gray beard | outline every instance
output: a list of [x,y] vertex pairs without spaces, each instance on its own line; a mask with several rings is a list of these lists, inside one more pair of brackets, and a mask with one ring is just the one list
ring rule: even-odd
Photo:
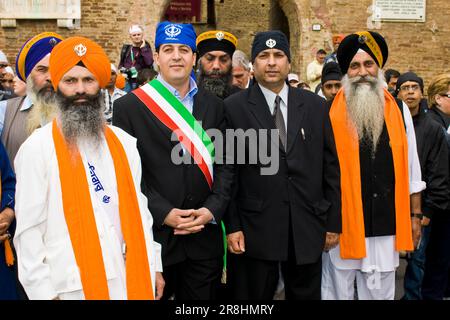
[[59,92],[57,94],[58,107],[59,111],[58,116],[62,132],[66,140],[70,146],[75,146],[80,143],[86,144],[96,149],[100,147],[102,142],[104,129],[106,124],[103,112],[104,109],[103,96],[100,90],[97,95],[91,96],[88,101],[81,104],[74,104],[66,97]]
[[[215,72],[206,73],[200,64],[200,69],[198,79],[198,85],[208,91],[214,94],[218,97],[222,99],[226,98],[230,94],[231,84],[230,86],[232,76],[231,71],[231,67],[229,72],[225,73]],[[211,75],[219,75],[219,78],[212,78]]]
[[348,115],[348,120],[351,126],[354,126],[357,132],[359,140],[372,146],[372,151],[374,155],[382,132],[384,124],[384,108],[383,75],[380,69],[377,77],[366,76],[365,78],[370,83],[358,83],[362,77],[349,78],[347,74],[343,77],[342,82],[346,99]]
[[33,107],[30,112],[27,118],[27,131],[30,135],[36,128],[46,124],[55,118],[57,112],[57,108],[56,95],[54,91],[49,92],[42,89],[37,91],[34,81],[31,76],[28,77],[26,82],[27,88],[27,95],[33,103]]

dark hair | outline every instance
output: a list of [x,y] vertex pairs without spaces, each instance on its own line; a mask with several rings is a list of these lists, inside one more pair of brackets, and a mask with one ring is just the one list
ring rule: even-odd
[[153,79],[154,79],[157,74],[157,72],[152,69],[148,68],[143,68],[145,69],[141,69],[138,73],[137,80],[137,85],[140,86],[144,85],[145,84],[149,81]]
[[323,49],[319,49],[316,54],[322,54],[326,55],[327,54],[325,50]]
[[387,69],[389,70],[386,70],[384,75],[387,83],[389,83],[391,79],[392,78],[396,78],[400,77],[400,72],[396,70],[392,69]]

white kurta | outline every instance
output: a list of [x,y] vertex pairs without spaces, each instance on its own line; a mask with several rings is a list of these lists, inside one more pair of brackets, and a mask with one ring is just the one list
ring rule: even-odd
[[[51,123],[35,131],[22,145],[15,160],[17,182],[16,193],[16,216],[17,224],[14,242],[16,248],[20,281],[30,299],[84,299],[81,281],[64,215],[58,165],[52,135],[52,125]],[[79,146],[81,156],[86,169],[86,174],[104,262],[109,292],[111,299],[127,299],[125,266],[122,251],[122,239],[115,172],[113,161],[104,139],[101,147],[95,150],[83,145]],[[121,142],[127,155],[137,194],[146,244],[154,291],[155,285],[155,271],[162,272],[161,249],[159,244],[153,241],[152,224],[153,220],[147,206],[147,198],[140,192],[141,176],[141,162],[136,146],[136,140],[119,128],[111,126],[111,128]],[[102,195],[96,193],[88,164],[95,167],[95,172],[104,188]]]

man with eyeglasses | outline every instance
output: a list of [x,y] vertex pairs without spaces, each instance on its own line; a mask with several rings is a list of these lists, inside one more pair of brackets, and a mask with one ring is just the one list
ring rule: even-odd
[[423,179],[427,185],[427,189],[422,192],[422,209],[424,216],[422,223],[422,234],[421,243],[418,249],[407,256],[408,264],[405,274],[404,281],[404,287],[405,293],[403,299],[410,300],[422,300],[421,287],[425,269],[425,254],[429,239],[431,230],[429,226],[430,220],[435,213],[440,214],[447,208],[448,202],[448,149],[446,144],[445,135],[439,124],[434,121],[426,112],[428,108],[422,106],[423,92],[423,80],[412,72],[406,72],[399,77],[397,82],[396,89],[397,97],[407,104],[413,119],[419,158]]
[[332,101],[341,87],[341,80],[343,76],[338,64],[335,62],[330,62],[326,64],[323,69],[321,81],[322,85],[321,89],[323,94],[327,101]]

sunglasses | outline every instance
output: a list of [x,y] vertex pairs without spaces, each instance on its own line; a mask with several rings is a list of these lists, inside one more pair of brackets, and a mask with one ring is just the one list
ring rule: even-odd
[[445,93],[447,94],[440,94],[440,96],[449,98],[450,100],[450,93]]

